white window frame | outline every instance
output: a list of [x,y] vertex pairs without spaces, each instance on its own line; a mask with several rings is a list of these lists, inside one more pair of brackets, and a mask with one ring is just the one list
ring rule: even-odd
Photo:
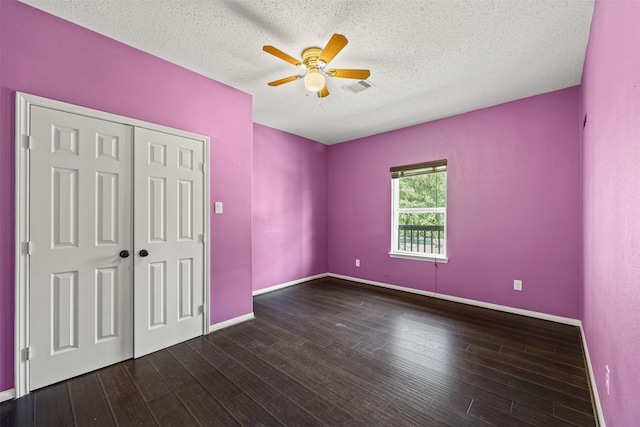
[[[391,239],[391,250],[388,255],[393,258],[400,258],[441,263],[448,263],[447,250],[447,211],[448,197],[445,198],[446,202],[444,207],[430,208],[399,208],[399,182],[401,178],[392,178],[392,202],[391,206],[392,210]],[[403,213],[440,213],[444,214],[444,235],[443,254],[424,253],[424,254],[414,252],[398,250],[398,223],[399,215]],[[448,187],[447,180],[447,172],[445,169],[445,195],[447,192]]]

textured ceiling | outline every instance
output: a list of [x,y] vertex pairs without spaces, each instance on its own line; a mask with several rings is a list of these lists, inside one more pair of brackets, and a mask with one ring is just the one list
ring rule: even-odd
[[[238,1],[210,0],[20,0],[26,3],[219,81],[253,95],[255,122],[328,144],[345,141],[580,84],[594,0],[513,0],[353,1],[321,0]],[[307,96],[301,79],[275,88],[268,87],[267,82],[299,73],[294,66],[262,51],[262,45],[272,45],[299,59],[304,48],[325,45],[333,33],[343,33],[350,42],[330,64],[334,68],[370,68],[373,87],[354,95],[341,87],[356,80],[326,79],[331,95],[320,102],[314,95]]]

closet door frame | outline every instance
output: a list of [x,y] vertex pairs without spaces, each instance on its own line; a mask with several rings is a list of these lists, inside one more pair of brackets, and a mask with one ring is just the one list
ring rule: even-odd
[[113,114],[20,92],[16,92],[15,131],[15,259],[15,334],[14,344],[15,397],[18,398],[29,393],[29,348],[30,344],[29,329],[29,271],[30,267],[29,250],[29,220],[30,214],[29,197],[30,157],[29,146],[30,112],[31,106],[39,106],[66,112],[148,129],[202,141],[204,146],[204,192],[203,196],[204,210],[204,269],[203,273],[204,311],[202,330],[202,335],[208,334],[210,314],[210,198],[209,149],[210,137]]

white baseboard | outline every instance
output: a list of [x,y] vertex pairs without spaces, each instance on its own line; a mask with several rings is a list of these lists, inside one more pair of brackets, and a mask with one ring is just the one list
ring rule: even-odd
[[442,294],[438,294],[433,292],[404,287],[347,276],[330,273],[327,276],[342,279],[382,287],[401,291],[420,295],[432,297],[459,303],[511,313],[570,325],[575,326],[581,326],[580,320],[533,311],[506,306],[469,299]]
[[255,296],[274,291],[302,283],[321,278],[329,276],[326,272],[322,274],[320,274],[303,278],[273,286],[254,291],[253,291],[252,295]]
[[395,290],[431,297],[435,297],[436,295],[434,292],[426,291],[394,285],[381,282],[373,281],[344,275],[329,273],[326,276],[346,280],[376,286]]
[[591,388],[592,396],[596,409],[596,414],[598,421],[598,427],[606,427],[597,387],[593,370],[588,349],[586,338],[582,324],[580,324],[580,331],[586,362],[589,377]]
[[208,333],[218,330],[231,326],[247,321],[251,320],[255,318],[255,316],[253,312],[244,315],[233,318],[225,321],[210,325]]
[[531,317],[574,326],[580,326],[580,319],[571,318],[553,315],[545,313],[522,309],[490,303],[469,299],[446,295],[444,294],[436,294],[435,297],[441,299],[462,303],[509,313]]
[[2,402],[16,398],[15,397],[15,389],[11,389],[7,390],[0,392],[0,402]]

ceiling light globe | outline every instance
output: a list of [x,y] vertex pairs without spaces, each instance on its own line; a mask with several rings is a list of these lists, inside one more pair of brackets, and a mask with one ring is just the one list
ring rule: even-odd
[[305,88],[311,92],[319,92],[324,88],[325,84],[325,78],[320,72],[311,70],[306,75],[304,79]]

